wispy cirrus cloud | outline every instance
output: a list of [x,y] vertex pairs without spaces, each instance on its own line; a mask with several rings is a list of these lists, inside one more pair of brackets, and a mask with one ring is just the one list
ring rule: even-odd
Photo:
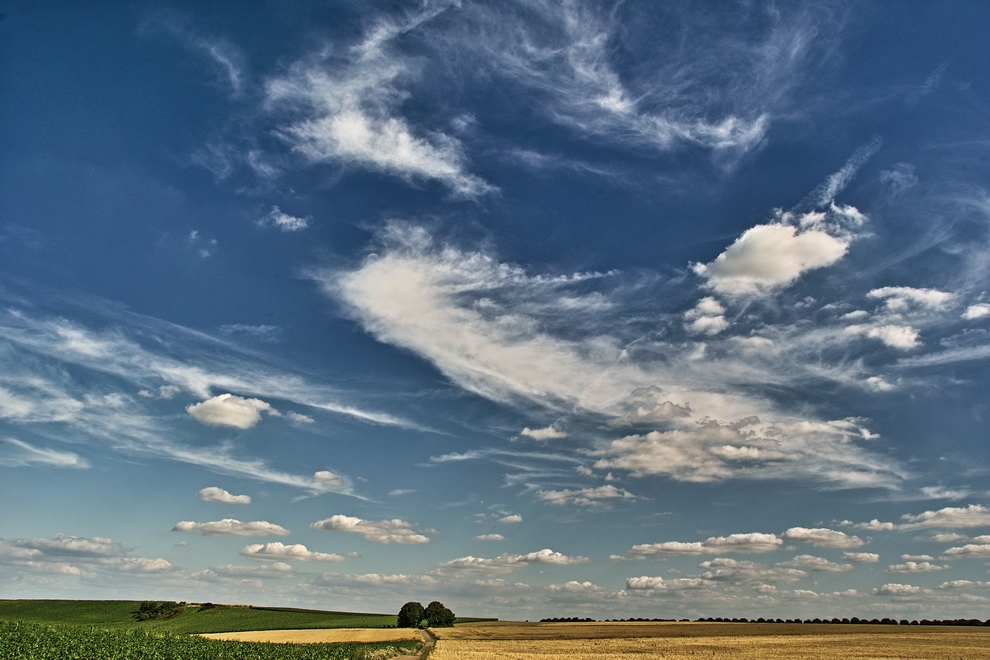
[[[775,116],[789,106],[789,95],[808,79],[804,67],[814,66],[829,38],[819,25],[835,21],[824,5],[819,12],[788,11],[772,13],[757,7],[739,7],[717,14],[685,6],[665,6],[659,24],[656,17],[637,17],[637,8],[621,6],[608,13],[592,3],[574,1],[562,3],[536,2],[463,8],[465,35],[447,35],[448,48],[466,47],[479,51],[479,64],[535,95],[534,103],[546,118],[589,139],[613,145],[663,151],[690,145],[710,149],[730,160],[758,146]],[[620,67],[620,63],[633,56],[650,61],[649,67]],[[680,36],[669,41],[656,35],[671,30]],[[619,15],[624,18],[619,37]]]
[[[87,469],[91,466],[86,459],[73,452],[38,447],[10,437],[0,439],[0,466],[13,467],[36,466],[43,466],[59,468]],[[1,390],[0,397],[5,393]]]
[[472,199],[496,191],[495,187],[467,171],[467,159],[459,139],[440,131],[413,126],[399,111],[408,94],[401,83],[417,76],[415,68],[393,45],[396,39],[418,29],[449,8],[446,4],[434,3],[421,11],[411,12],[401,19],[382,18],[370,26],[361,40],[342,53],[329,48],[293,65],[283,75],[270,77],[265,83],[266,105],[270,111],[285,118],[276,132],[293,150],[312,163],[328,163],[380,172],[411,181],[435,181],[447,187],[454,196]]

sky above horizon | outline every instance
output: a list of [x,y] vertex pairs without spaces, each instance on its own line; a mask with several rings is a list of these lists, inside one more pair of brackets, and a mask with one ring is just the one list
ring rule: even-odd
[[150,598],[394,612],[407,600],[440,600],[460,615],[524,619],[563,616],[604,618],[791,617],[986,618],[990,595],[990,401],[990,85],[986,3],[465,2],[0,3],[0,573],[3,598]]

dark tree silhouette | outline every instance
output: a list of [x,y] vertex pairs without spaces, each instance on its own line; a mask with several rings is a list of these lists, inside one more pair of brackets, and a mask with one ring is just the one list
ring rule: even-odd
[[453,626],[455,617],[454,613],[438,601],[432,601],[426,608],[424,612],[425,617],[428,621],[430,627],[448,627]]
[[419,626],[421,621],[425,618],[425,611],[422,605],[417,602],[408,602],[401,607],[398,616],[397,627],[404,628],[414,628]]

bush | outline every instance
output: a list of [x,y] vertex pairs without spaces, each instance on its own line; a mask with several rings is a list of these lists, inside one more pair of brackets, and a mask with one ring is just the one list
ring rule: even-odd
[[401,607],[398,614],[397,627],[402,628],[414,628],[419,627],[420,622],[425,618],[425,611],[422,605],[417,602],[408,602]]

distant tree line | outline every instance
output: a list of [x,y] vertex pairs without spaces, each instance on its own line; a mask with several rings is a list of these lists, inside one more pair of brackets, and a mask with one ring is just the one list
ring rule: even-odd
[[425,609],[419,602],[408,602],[401,607],[398,614],[397,627],[404,628],[450,627],[454,625],[455,616],[453,612],[438,601],[432,601]]
[[[990,627],[990,619],[983,621],[976,619],[954,619],[948,620],[934,619],[910,620],[905,619],[897,620],[889,618],[877,619],[861,619],[857,617],[845,618],[786,619],[762,618],[752,619],[744,618],[709,618],[698,618],[696,622],[745,623],[811,624],[848,624],[950,626],[985,626]],[[689,622],[691,619],[633,618],[625,619],[607,619],[603,622]],[[568,617],[541,618],[540,622],[546,623],[598,622],[591,618]]]

